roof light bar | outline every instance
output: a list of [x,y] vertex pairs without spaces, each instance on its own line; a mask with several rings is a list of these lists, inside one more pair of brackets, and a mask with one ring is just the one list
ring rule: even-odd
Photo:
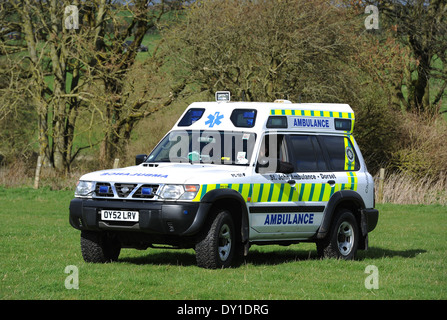
[[228,91],[217,91],[215,94],[216,101],[219,102],[229,102],[230,100],[230,92]]
[[293,103],[289,100],[283,99],[277,99],[273,102],[276,103],[285,103],[290,104]]

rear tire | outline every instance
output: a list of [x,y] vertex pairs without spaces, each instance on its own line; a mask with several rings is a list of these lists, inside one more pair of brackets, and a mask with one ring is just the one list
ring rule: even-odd
[[210,269],[225,268],[230,267],[232,264],[236,249],[236,243],[235,228],[231,214],[226,210],[219,210],[211,224],[211,226],[202,233],[197,242],[195,247],[197,266]]
[[81,250],[83,258],[86,262],[97,263],[104,263],[108,262],[117,261],[120,253],[121,247],[120,243],[117,238],[103,233],[83,230],[81,233]]
[[335,217],[334,222],[331,227],[329,235],[324,239],[317,242],[317,252],[319,257],[326,258],[334,258],[347,260],[351,260],[355,259],[360,238],[358,224],[352,212],[347,209],[341,209]]

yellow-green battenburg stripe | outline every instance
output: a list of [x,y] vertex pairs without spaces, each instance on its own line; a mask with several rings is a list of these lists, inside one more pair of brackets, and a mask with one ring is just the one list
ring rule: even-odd
[[339,112],[329,111],[307,110],[284,109],[271,109],[270,114],[271,115],[277,115],[298,116],[302,116],[325,117],[331,117],[348,119],[352,119],[354,123],[355,116],[354,113],[350,112]]
[[315,202],[320,201],[329,201],[329,200],[333,193],[342,190],[356,190],[358,180],[355,172],[347,172],[348,178],[348,183],[339,183],[332,186],[326,183],[316,183],[297,184],[293,187],[287,183],[243,184],[214,184],[202,185],[197,195],[193,201],[199,201],[204,197],[206,193],[212,190],[217,189],[229,188],[239,192],[245,201],[253,203],[260,202],[286,202],[311,201]]
[[358,179],[355,172],[347,172],[348,178],[348,183],[346,189],[348,189],[356,191],[357,189]]

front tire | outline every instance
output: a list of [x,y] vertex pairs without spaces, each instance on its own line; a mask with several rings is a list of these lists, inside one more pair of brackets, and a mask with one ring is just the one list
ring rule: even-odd
[[225,268],[230,267],[233,261],[236,249],[236,245],[235,228],[231,214],[226,210],[219,210],[217,214],[208,230],[205,230],[199,238],[195,247],[197,266],[210,269]]
[[360,238],[358,224],[352,212],[347,209],[342,209],[337,214],[331,227],[328,237],[318,242],[317,243],[317,251],[319,257],[326,258],[334,258],[347,260],[351,260],[355,259]]
[[121,246],[117,238],[103,233],[83,230],[81,233],[81,250],[84,261],[94,263],[104,263],[108,262],[117,261],[120,253]]

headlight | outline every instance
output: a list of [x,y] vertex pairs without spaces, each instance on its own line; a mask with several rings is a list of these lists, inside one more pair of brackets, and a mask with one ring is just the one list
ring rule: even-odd
[[162,199],[173,200],[190,200],[194,199],[197,194],[198,190],[199,192],[200,186],[198,185],[165,185],[160,195]]
[[94,192],[95,188],[95,182],[87,181],[78,181],[77,186],[75,192],[75,196],[83,196],[81,197],[90,196]]

